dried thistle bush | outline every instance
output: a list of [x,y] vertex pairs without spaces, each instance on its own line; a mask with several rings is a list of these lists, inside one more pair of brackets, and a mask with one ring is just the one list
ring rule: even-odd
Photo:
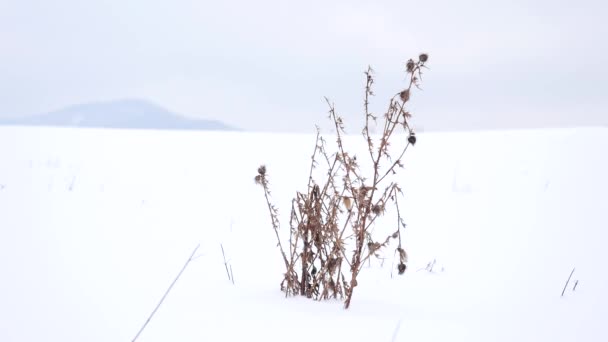
[[[366,143],[370,166],[366,177],[354,154],[347,152],[344,143],[345,130],[343,120],[336,112],[334,105],[326,99],[329,106],[329,117],[336,129],[337,152],[330,153],[318,127],[306,192],[297,192],[291,203],[289,243],[289,250],[284,248],[280,238],[278,212],[270,200],[271,195],[266,167],[260,166],[254,181],[263,187],[272,225],[286,269],[280,288],[287,295],[300,295],[317,300],[339,298],[344,301],[345,309],[349,308],[359,275],[366,261],[379,256],[379,252],[389,246],[392,241],[396,241],[395,253],[398,257],[397,272],[402,275],[407,269],[407,254],[402,245],[402,231],[406,226],[399,207],[398,196],[403,194],[397,182],[391,179],[403,165],[402,160],[409,146],[416,144],[416,136],[409,124],[411,113],[405,109],[410,99],[413,86],[418,88],[428,55],[422,53],[416,62],[411,59],[406,62],[406,72],[409,78],[409,85],[391,98],[381,121],[382,130],[378,142],[374,143],[370,131],[370,121],[377,123],[378,118],[370,112],[369,99],[374,95],[372,88],[374,81],[371,67],[365,72],[366,80],[364,100],[365,124],[362,133]],[[386,215],[389,204],[396,210],[396,227],[388,234],[376,236],[372,225]],[[315,180],[313,172],[321,162],[328,168]],[[391,142],[403,138],[395,143]]]

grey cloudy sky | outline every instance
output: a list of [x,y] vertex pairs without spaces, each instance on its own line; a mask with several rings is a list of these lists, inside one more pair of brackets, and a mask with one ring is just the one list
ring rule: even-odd
[[325,125],[327,109],[323,96],[328,96],[348,122],[360,120],[365,67],[370,64],[376,71],[375,109],[384,109],[385,100],[405,85],[404,62],[420,52],[428,52],[430,57],[421,92],[415,92],[411,100],[417,126],[425,130],[608,124],[607,101],[608,60],[606,15],[608,7],[603,1],[582,0],[418,1],[296,1],[262,0],[255,1],[135,0],[0,0],[0,117],[38,114],[81,102],[143,97],[178,113],[220,120],[249,130],[312,132],[316,123]]

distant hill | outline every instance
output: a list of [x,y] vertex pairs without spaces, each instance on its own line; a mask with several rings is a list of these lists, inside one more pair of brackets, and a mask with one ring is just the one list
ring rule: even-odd
[[13,119],[0,119],[0,125],[50,126],[73,127],[104,128],[143,129],[205,130],[239,130],[219,121],[214,120],[192,119],[179,115],[148,101],[133,99],[90,103],[76,105],[48,113]]

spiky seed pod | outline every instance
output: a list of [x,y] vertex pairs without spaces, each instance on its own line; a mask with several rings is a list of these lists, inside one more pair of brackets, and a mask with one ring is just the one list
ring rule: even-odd
[[256,175],[254,179],[256,184],[261,185],[262,183],[262,176],[258,174],[259,175]]
[[403,102],[407,102],[410,98],[410,93],[409,89],[405,89],[407,90],[404,90],[399,94],[401,99]]
[[265,165],[261,165],[258,169],[258,173],[263,176],[264,175],[266,174],[266,167]]
[[392,234],[392,238],[394,239],[398,238],[399,234],[398,230],[397,232],[396,232]]
[[408,73],[412,73],[415,69],[415,62],[411,59],[409,59],[406,64],[406,69]]
[[423,53],[421,54],[420,54],[419,58],[420,62],[424,62],[423,63],[427,61],[429,56],[427,55],[429,54]]
[[399,275],[402,275],[405,271],[407,267],[406,266],[404,263],[400,263],[398,266],[398,271]]

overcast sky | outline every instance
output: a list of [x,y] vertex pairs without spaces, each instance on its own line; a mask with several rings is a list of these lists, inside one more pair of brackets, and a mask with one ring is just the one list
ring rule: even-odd
[[386,99],[405,85],[404,63],[408,59],[426,51],[430,56],[421,91],[412,95],[412,110],[420,130],[528,127],[546,127],[566,125],[608,124],[608,98],[606,94],[608,75],[607,20],[608,6],[601,0],[474,1],[434,0],[414,1],[292,1],[268,0],[246,1],[168,0],[0,0],[0,117],[11,117],[41,113],[84,102],[131,98],[148,99],[178,113],[218,120],[250,130],[313,132],[316,122],[325,127],[327,107],[322,96],[329,97],[350,126],[358,125],[362,117],[363,72],[369,64],[376,70],[376,96],[373,103],[378,112],[385,107]]

